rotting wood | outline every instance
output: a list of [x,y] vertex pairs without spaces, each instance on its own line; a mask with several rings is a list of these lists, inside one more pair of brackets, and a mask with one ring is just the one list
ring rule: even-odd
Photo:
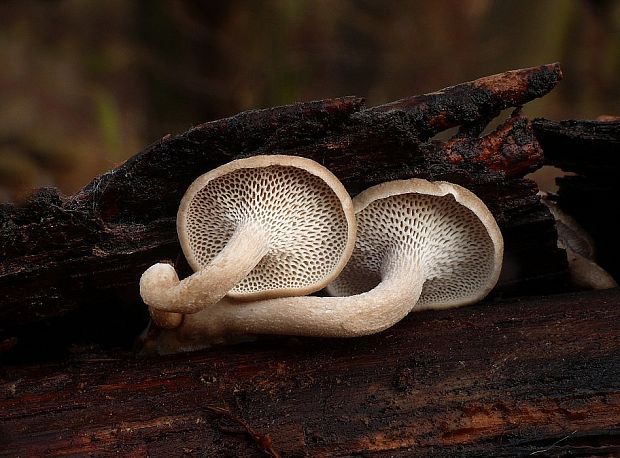
[[[0,205],[0,337],[19,336],[17,348],[48,335],[53,342],[84,338],[126,345],[145,323],[146,315],[138,295],[138,277],[150,264],[165,259],[179,259],[179,268],[186,273],[176,236],[174,218],[181,195],[197,175],[238,157],[271,153],[305,155],[325,165],[339,177],[352,194],[378,182],[400,178],[419,177],[452,181],[470,188],[485,201],[498,220],[506,238],[506,263],[499,290],[524,293],[561,288],[566,280],[564,255],[556,246],[556,232],[549,211],[539,202],[534,184],[521,177],[542,165],[542,153],[533,135],[529,121],[517,114],[484,138],[464,135],[477,129],[503,109],[521,105],[550,91],[562,76],[557,63],[499,74],[436,92],[369,109],[355,96],[243,113],[233,117],[200,125],[182,134],[166,137],[94,181],[73,197],[63,198],[55,189],[42,189],[22,206]],[[438,131],[461,124],[463,132],[447,142],[428,140]]]
[[[270,447],[283,456],[418,456],[613,455],[620,453],[620,289],[595,292],[494,301],[460,309],[414,313],[386,332],[362,338],[337,340],[278,338],[202,352],[141,360],[119,352],[81,354],[61,363],[3,368],[0,379],[0,456],[106,455],[111,454],[162,456],[262,456],[260,448]],[[223,408],[234,420],[221,417]]]

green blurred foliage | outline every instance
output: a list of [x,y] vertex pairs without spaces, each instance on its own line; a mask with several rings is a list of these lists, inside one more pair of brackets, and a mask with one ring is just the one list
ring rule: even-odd
[[165,134],[248,109],[349,94],[364,95],[370,105],[430,91],[492,73],[556,61],[562,62],[566,80],[550,95],[527,106],[526,114],[554,118],[592,118],[602,114],[618,114],[620,95],[620,2],[609,0],[497,0],[386,1],[374,0],[231,0],[225,1],[167,0],[87,0],[25,1],[0,2],[0,100],[0,200],[16,200],[35,186],[54,185],[71,194],[100,173],[117,164]]

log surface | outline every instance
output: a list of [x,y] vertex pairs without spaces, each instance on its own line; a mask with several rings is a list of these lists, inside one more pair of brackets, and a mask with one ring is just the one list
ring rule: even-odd
[[282,338],[196,353],[140,360],[120,353],[94,353],[44,365],[5,367],[0,374],[0,456],[73,456],[121,454],[127,456],[265,456],[265,448],[274,456],[513,456],[517,455],[548,456],[610,456],[620,453],[620,291],[616,290],[490,302],[454,310],[413,314],[386,332],[365,338],[336,340]]
[[[374,184],[387,180],[416,177],[451,181],[470,188],[484,200],[497,219],[506,239],[506,259],[500,289],[522,293],[556,289],[566,281],[566,258],[556,245],[557,236],[551,215],[536,196],[536,185],[522,177],[542,165],[542,153],[528,120],[515,114],[490,135],[477,136],[489,120],[508,107],[521,105],[550,91],[561,78],[559,65],[553,64],[499,74],[374,108],[366,108],[361,98],[347,97],[249,112],[198,126],[182,134],[163,138],[115,169],[99,177],[74,196],[66,198],[53,189],[42,189],[22,206],[0,205],[0,339],[22,335],[26,326],[29,336],[19,339],[19,346],[49,332],[50,340],[92,338],[125,344],[146,324],[146,310],[138,295],[138,278],[154,262],[182,258],[176,234],[175,217],[179,201],[190,183],[200,174],[236,158],[258,154],[288,154],[308,156],[331,169],[353,195]],[[461,124],[461,132],[446,143],[431,140],[441,130]]]

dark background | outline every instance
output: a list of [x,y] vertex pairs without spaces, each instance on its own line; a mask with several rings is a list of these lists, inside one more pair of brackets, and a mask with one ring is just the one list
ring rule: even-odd
[[181,132],[193,125],[249,109],[350,94],[365,96],[371,105],[437,89],[504,70],[561,61],[566,79],[549,96],[528,105],[525,114],[555,119],[594,118],[602,114],[618,114],[620,102],[620,5],[619,1],[515,0],[372,1],[368,0],[281,0],[175,1],[69,0],[65,1],[13,1],[0,4],[0,201],[17,200],[37,186],[54,185],[71,194],[100,173],[114,166],[167,133]]

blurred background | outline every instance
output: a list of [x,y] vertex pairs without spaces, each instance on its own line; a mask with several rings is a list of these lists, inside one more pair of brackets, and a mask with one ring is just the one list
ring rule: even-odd
[[194,125],[250,109],[343,95],[361,95],[374,105],[507,70],[561,61],[566,79],[549,95],[528,105],[525,114],[555,119],[594,118],[602,114],[620,114],[620,0],[445,0],[428,2],[399,0],[287,0],[167,1],[83,0],[27,1],[0,2],[0,201],[17,201],[33,188],[53,184],[69,195],[97,176],[168,133],[177,133]]

